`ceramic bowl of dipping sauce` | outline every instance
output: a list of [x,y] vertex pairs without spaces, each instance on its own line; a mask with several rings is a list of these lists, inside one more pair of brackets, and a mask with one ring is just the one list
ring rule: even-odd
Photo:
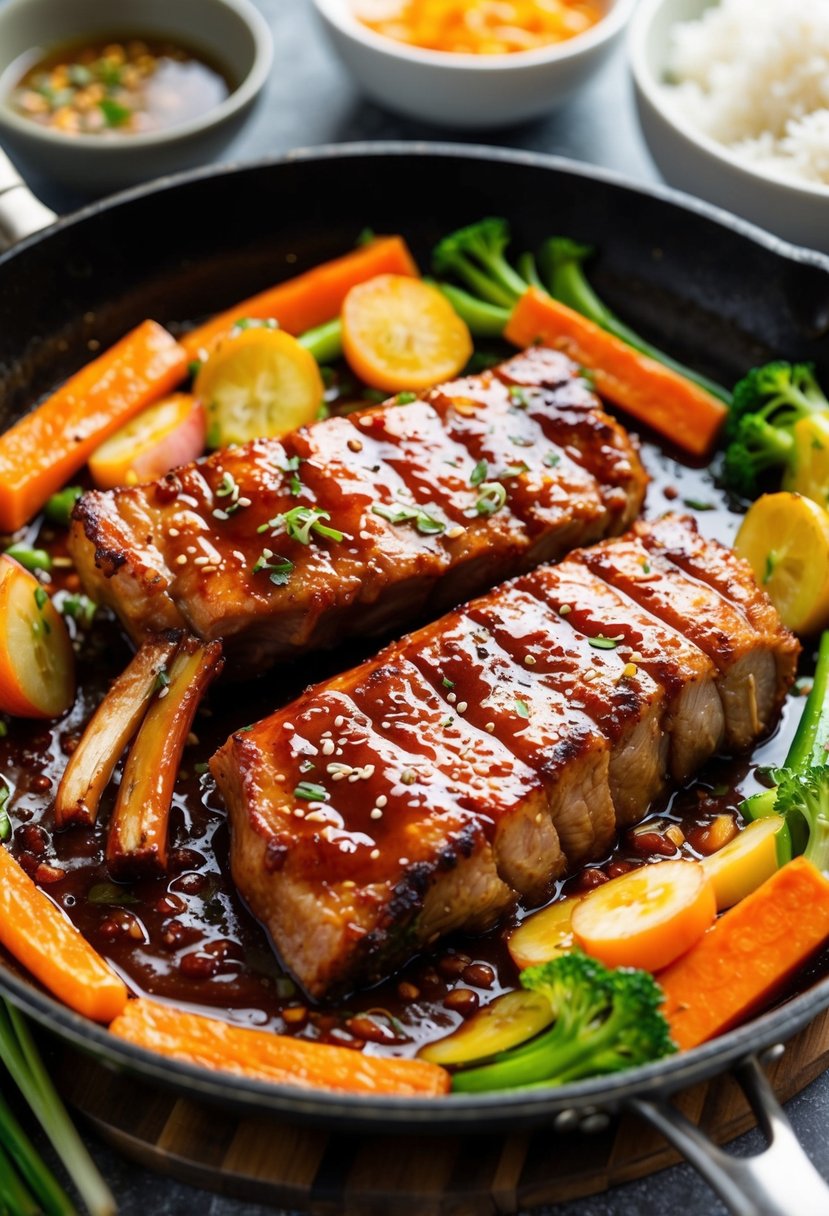
[[[597,71],[623,30],[636,0],[561,0],[565,24],[569,8],[577,32],[566,31],[567,36],[546,42],[532,35],[539,25],[531,19],[535,5],[526,0],[511,4],[517,15],[515,25],[504,30],[479,25],[469,39],[450,28],[446,13],[457,6],[454,0],[430,0],[441,28],[435,37],[430,37],[429,22],[414,22],[420,0],[314,0],[315,7],[333,48],[360,87],[373,99],[396,113],[444,127],[475,129],[503,127],[541,116],[557,108]],[[493,10],[492,0],[482,0],[479,19],[486,24],[486,9]],[[394,12],[403,13],[399,37],[395,34]],[[405,30],[407,10],[412,19]],[[421,44],[407,40],[413,34]]]
[[272,38],[267,24],[249,0],[122,0],[115,7],[107,0],[10,0],[0,7],[0,141],[27,172],[46,176],[86,195],[101,194],[209,161],[232,139],[248,116],[268,77],[272,59]]

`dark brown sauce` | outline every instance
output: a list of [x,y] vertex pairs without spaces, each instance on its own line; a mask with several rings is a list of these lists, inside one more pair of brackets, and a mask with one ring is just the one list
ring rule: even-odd
[[66,135],[126,136],[161,131],[199,117],[222,102],[235,86],[225,71],[210,58],[180,43],[132,34],[64,44],[44,52],[37,47],[8,67],[0,79],[0,94],[15,111],[36,124]]
[[[412,1055],[421,1044],[444,1035],[466,1015],[518,981],[504,942],[508,931],[528,913],[520,909],[510,921],[483,937],[450,939],[432,953],[420,955],[393,977],[335,1007],[313,1007],[281,969],[264,931],[248,913],[229,879],[227,819],[205,762],[229,733],[289,702],[307,683],[346,668],[365,656],[355,647],[302,663],[300,670],[282,670],[248,686],[220,686],[198,716],[177,783],[171,820],[170,871],[166,878],[119,886],[113,884],[103,863],[105,829],[115,792],[110,791],[95,829],[53,831],[52,799],[68,753],[111,678],[125,665],[130,652],[115,621],[98,618],[89,632],[79,635],[79,697],[71,713],[54,727],[21,720],[8,721],[8,734],[0,740],[0,770],[12,788],[13,853],[104,957],[124,976],[133,992],[147,994],[239,1023],[395,1055]],[[714,760],[696,782],[666,798],[651,815],[661,829],[668,822],[679,824],[686,839],[675,855],[694,857],[698,831],[720,814],[732,814],[739,823],[738,802],[759,787],[757,768],[782,761],[804,701],[792,696],[775,733],[748,758]],[[646,505],[650,516],[682,507],[696,515],[701,531],[730,542],[739,522],[707,470],[689,468],[648,442],[642,453],[653,480]],[[629,832],[606,858],[560,885],[559,892],[590,887],[629,866],[666,855],[639,848]],[[828,969],[823,956],[801,978],[801,984],[812,982]],[[59,553],[62,539],[46,531],[40,541]],[[78,578],[70,573],[64,580],[71,588]]]

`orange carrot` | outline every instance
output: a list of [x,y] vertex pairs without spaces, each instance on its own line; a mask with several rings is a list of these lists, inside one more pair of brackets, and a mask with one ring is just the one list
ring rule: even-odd
[[0,437],[0,531],[11,532],[24,525],[65,482],[80,469],[102,441],[148,405],[171,390],[187,373],[188,357],[182,346],[155,321],[145,321],[110,349],[75,374],[49,398]]
[[790,862],[719,919],[696,945],[657,977],[666,995],[665,1011],[676,1044],[685,1050],[720,1034],[770,1002],[784,983],[829,938],[829,881],[809,862],[799,857]]
[[713,445],[727,412],[725,405],[700,387],[671,369],[640,353],[570,308],[532,287],[518,302],[505,330],[505,336],[521,348],[539,343],[561,350],[590,373],[599,394],[693,455],[704,456]]
[[350,1093],[391,1094],[403,1096],[434,1096],[449,1092],[449,1075],[441,1068],[421,1060],[372,1057],[344,1047],[317,1043],[230,1024],[142,998],[131,1001],[110,1026],[112,1034],[164,1056],[210,1069],[278,1084]]
[[80,933],[22,869],[6,848],[0,847],[0,942],[18,962],[34,975],[47,989],[71,1008],[95,1021],[108,1022],[123,1011],[128,995],[125,984],[85,940]]
[[226,336],[241,318],[260,319],[275,319],[282,329],[295,336],[335,318],[339,315],[344,300],[351,287],[385,273],[417,277],[419,273],[417,266],[403,239],[398,236],[378,238],[342,256],[268,289],[232,307],[183,337],[182,342],[190,359],[199,359],[221,338]]

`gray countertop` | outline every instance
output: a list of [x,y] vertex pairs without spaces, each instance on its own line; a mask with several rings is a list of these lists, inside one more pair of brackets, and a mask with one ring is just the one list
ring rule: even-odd
[[[281,153],[295,147],[367,139],[465,139],[464,133],[427,127],[391,116],[363,99],[330,54],[311,18],[308,0],[254,0],[272,25],[277,57],[263,103],[226,154],[226,160],[246,160]],[[624,57],[621,49],[591,84],[564,109],[544,120],[507,130],[475,133],[474,141],[563,155],[615,169],[638,181],[653,182],[659,180],[638,131]],[[90,1135],[90,1145],[118,1199],[122,1216],[181,1216],[197,1212],[204,1216],[257,1216],[271,1209],[212,1196],[155,1176],[123,1160]],[[678,1166],[651,1178],[616,1189],[605,1195],[567,1204],[555,1209],[562,1216],[607,1216],[621,1213],[639,1216],[667,1216],[681,1210],[685,1216],[717,1216],[724,1210],[690,1167]],[[801,1141],[824,1176],[829,1177],[829,1080],[824,1076],[788,1105],[788,1112]],[[33,183],[47,202],[63,211],[76,201],[42,183]],[[732,1151],[744,1156],[760,1148],[761,1138],[753,1132],[737,1141]]]

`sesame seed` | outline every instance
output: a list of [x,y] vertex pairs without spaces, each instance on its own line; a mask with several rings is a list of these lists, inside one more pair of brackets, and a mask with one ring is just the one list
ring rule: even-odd
[[173,527],[168,528],[168,536],[171,538],[177,538],[180,534],[180,529]]
[[169,687],[165,686],[159,691],[157,700],[164,699],[168,695],[169,691]]
[[456,707],[458,712],[462,714],[468,709],[468,704],[465,700],[457,703]]
[[351,451],[356,453],[362,451],[363,445],[361,441],[357,438],[353,438],[348,440],[347,446]]
[[567,604],[562,604],[559,609],[559,613],[561,616],[565,616],[571,613],[572,607]]
[[237,500],[239,508],[246,508],[250,506],[252,501],[249,497],[241,497]]
[[380,852],[379,848],[373,848],[370,853],[370,858],[373,860],[377,860],[380,856]]
[[409,864],[409,859],[406,857],[402,857],[398,859],[401,866],[405,866]]
[[345,721],[344,717],[342,715],[338,715],[334,720],[333,724],[335,728],[340,728],[344,725]]
[[490,722],[486,724],[485,729],[490,733],[494,732],[495,728],[495,722]]
[[301,819],[305,819],[305,811],[301,808],[297,807],[293,812],[294,816]]
[[342,884],[343,888],[351,889],[355,888],[356,884],[353,880],[345,880]]
[[186,554],[179,554],[176,559],[176,564],[182,566],[187,564],[188,559]]
[[386,795],[380,794],[376,799],[376,806],[383,809],[387,804],[388,800]]
[[445,534],[446,538],[452,540],[457,539],[465,533],[465,528],[459,525],[457,525],[447,530]]
[[347,775],[342,772],[337,772],[332,775],[332,780],[336,782],[341,780]]
[[291,723],[285,722],[287,723],[283,723],[283,729],[288,730],[293,730],[295,726]]
[[329,739],[325,739],[322,744],[322,753],[325,755],[331,755],[334,753],[335,747],[333,740]]
[[370,819],[375,820],[381,819],[383,815],[383,811],[378,807],[374,807],[370,813]]
[[630,657],[631,663],[641,663],[643,660],[643,656],[638,652],[633,652]]
[[381,723],[381,729],[386,730],[390,729],[391,725],[389,721],[385,720]]
[[207,574],[211,574],[217,572],[218,568],[216,565],[210,564],[202,566],[202,573]]
[[209,562],[209,558],[206,556],[199,556],[194,559],[194,563],[196,566],[203,567]]
[[541,812],[536,814],[535,819],[536,824],[540,825],[543,821],[543,816]]
[[453,692],[449,692],[446,699],[453,705],[457,700],[457,695]]
[[536,665],[536,660],[534,656],[530,654],[524,656],[524,660],[525,665],[530,666]]
[[326,822],[327,818],[325,811],[321,810],[315,810],[305,815],[305,822],[317,822],[322,823]]

